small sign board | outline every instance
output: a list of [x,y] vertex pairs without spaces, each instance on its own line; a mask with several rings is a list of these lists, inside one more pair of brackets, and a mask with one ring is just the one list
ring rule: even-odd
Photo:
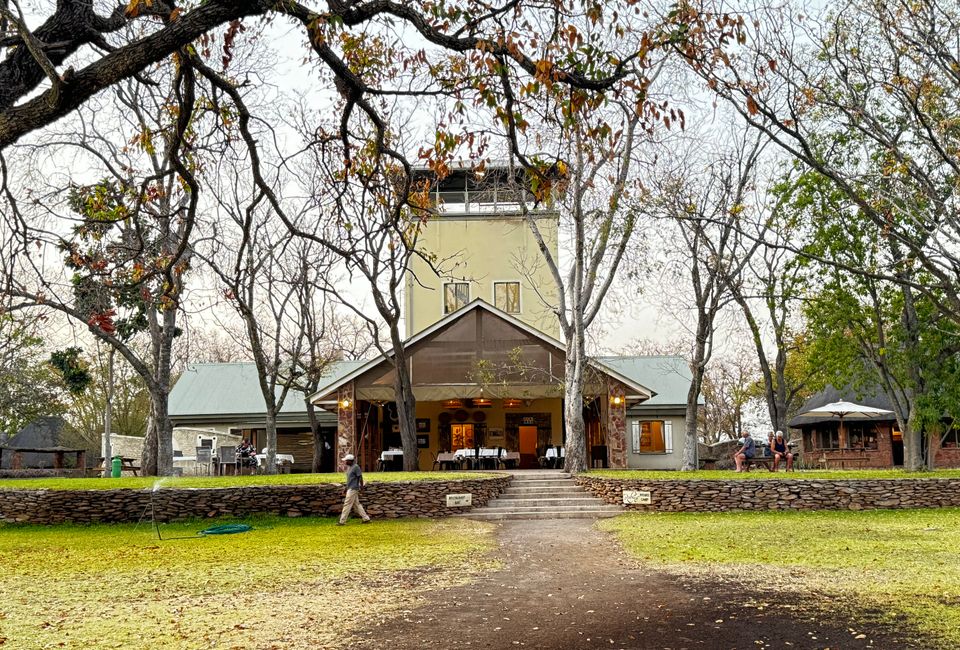
[[472,506],[472,493],[467,493],[465,494],[450,494],[446,495],[446,507],[467,507]]
[[650,491],[630,490],[623,490],[622,495],[624,505],[625,504],[651,504],[652,500]]

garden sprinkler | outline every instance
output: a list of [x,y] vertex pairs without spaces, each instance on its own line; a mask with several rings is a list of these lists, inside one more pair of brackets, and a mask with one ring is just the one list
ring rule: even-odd
[[154,498],[156,493],[160,488],[165,479],[160,479],[155,482],[153,487],[150,491],[150,500],[148,505],[138,521],[137,526],[141,523],[149,508],[153,525],[159,541],[164,541],[201,538],[211,535],[219,535],[240,533],[249,531],[253,529],[250,525],[237,523],[231,524],[226,524],[209,527],[192,535],[163,538],[155,514],[155,507]]

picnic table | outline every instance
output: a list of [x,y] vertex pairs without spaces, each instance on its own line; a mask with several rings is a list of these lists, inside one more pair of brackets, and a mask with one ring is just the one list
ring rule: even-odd
[[[141,468],[136,464],[138,459],[131,457],[121,457],[121,471],[127,471],[132,472],[134,476],[138,476],[138,473]],[[96,466],[89,469],[90,472],[97,474],[103,472],[105,477],[110,477],[112,466],[108,463],[106,467],[104,465],[105,457],[98,457]]]

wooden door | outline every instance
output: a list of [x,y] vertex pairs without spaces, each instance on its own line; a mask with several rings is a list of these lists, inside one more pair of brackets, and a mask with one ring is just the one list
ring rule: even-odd
[[519,449],[521,457],[521,467],[530,469],[538,467],[537,450],[538,427],[534,426],[519,426]]

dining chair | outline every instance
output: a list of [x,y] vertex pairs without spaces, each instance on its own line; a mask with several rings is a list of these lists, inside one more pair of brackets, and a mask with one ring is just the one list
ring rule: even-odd
[[238,475],[239,464],[235,446],[220,446],[218,449],[217,463],[218,475],[225,475],[226,468],[232,465],[234,475]]
[[198,474],[202,473],[208,475],[210,474],[212,462],[212,447],[201,446],[203,447],[196,447],[195,472]]

